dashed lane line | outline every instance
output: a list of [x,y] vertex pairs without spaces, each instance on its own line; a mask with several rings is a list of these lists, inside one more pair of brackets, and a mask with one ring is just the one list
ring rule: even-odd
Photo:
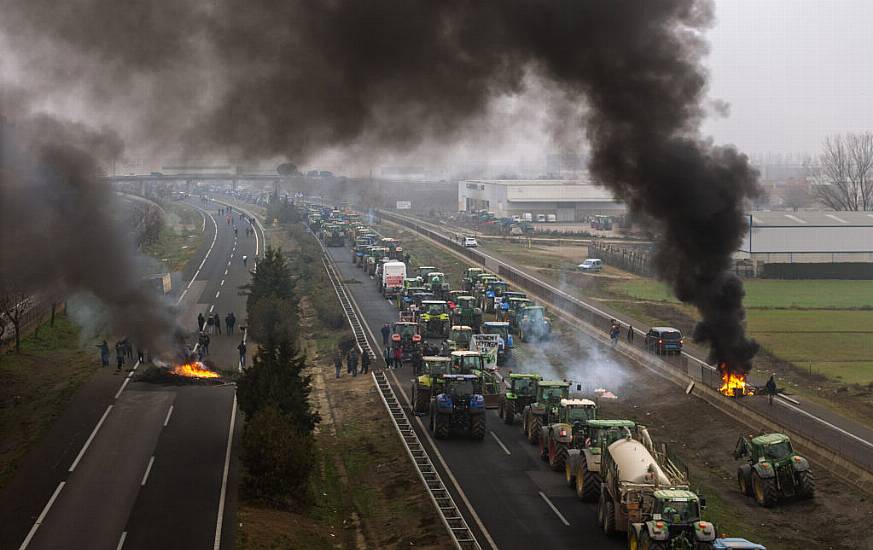
[[557,508],[545,494],[541,491],[539,491],[539,494],[543,499],[546,503],[558,517],[565,526],[569,527],[570,524]]
[[66,483],[65,481],[61,481],[53,493],[46,505],[43,509],[26,537],[19,548],[19,550],[24,550],[27,548],[36,532],[42,523]]
[[68,473],[72,473],[75,469],[87,450],[114,405],[109,404],[107,408],[88,438],[72,464],[68,470]]
[[151,470],[155,459],[155,455],[152,455],[149,460],[148,464],[141,482],[141,486],[145,486],[146,484]]
[[166,416],[163,425],[165,428],[168,424],[174,409],[174,405],[170,405]]
[[122,532],[122,533],[116,548],[116,550],[121,550],[123,547],[126,539],[127,533],[127,531]]
[[507,455],[511,455],[511,453],[507,447],[493,431],[488,431],[491,435]]
[[237,403],[236,393],[234,393],[234,398],[232,408],[225,458],[218,512],[217,513],[216,527],[213,550],[220,550],[221,544],[221,533],[222,529],[229,469],[236,415]]

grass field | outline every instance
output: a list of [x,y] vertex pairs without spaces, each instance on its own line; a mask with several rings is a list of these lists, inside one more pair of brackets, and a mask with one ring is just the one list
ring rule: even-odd
[[0,457],[0,487],[4,486],[14,472],[18,462],[50,427],[79,386],[86,381],[99,366],[96,349],[84,350],[80,349],[78,328],[63,315],[58,315],[54,327],[45,324],[34,334],[22,340],[21,353],[8,352],[0,354]]
[[202,218],[197,210],[189,206],[178,203],[165,203],[164,207],[167,215],[159,237],[157,241],[143,248],[144,253],[162,262],[169,272],[181,271],[200,246],[204,236],[202,230]]

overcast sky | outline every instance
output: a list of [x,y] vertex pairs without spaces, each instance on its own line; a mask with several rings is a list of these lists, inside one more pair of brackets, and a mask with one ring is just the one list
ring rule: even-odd
[[815,153],[825,135],[850,131],[873,130],[873,0],[717,0],[718,23],[708,34],[712,49],[707,63],[712,71],[710,96],[731,103],[729,118],[708,120],[705,129],[719,142],[733,143],[749,153]]

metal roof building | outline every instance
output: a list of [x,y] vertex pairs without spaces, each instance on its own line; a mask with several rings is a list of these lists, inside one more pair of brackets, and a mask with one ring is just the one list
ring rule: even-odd
[[739,251],[734,255],[738,259],[750,259],[757,273],[763,264],[846,264],[873,263],[873,212],[798,211],[794,212],[752,212],[749,216],[749,229]]
[[624,204],[617,200],[608,189],[591,183],[577,180],[465,180],[458,183],[458,211],[488,210],[499,217],[509,217],[525,213],[538,214],[555,214],[558,221],[570,222],[583,220],[587,216],[596,214],[619,215],[625,212]]

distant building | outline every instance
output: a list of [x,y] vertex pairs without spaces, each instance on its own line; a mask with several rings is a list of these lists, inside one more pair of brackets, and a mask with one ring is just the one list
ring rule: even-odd
[[798,278],[867,278],[873,271],[873,212],[813,211],[769,212],[752,212],[749,216],[750,228],[735,255],[735,259],[750,261],[755,274],[764,276],[785,277],[795,274]]
[[525,213],[531,213],[535,217],[539,214],[555,214],[559,222],[571,222],[584,221],[586,217],[598,214],[611,215],[621,215],[625,213],[625,205],[617,200],[608,189],[588,182],[576,180],[466,180],[458,182],[458,211],[473,211],[486,210],[493,213],[498,217],[521,216]]

